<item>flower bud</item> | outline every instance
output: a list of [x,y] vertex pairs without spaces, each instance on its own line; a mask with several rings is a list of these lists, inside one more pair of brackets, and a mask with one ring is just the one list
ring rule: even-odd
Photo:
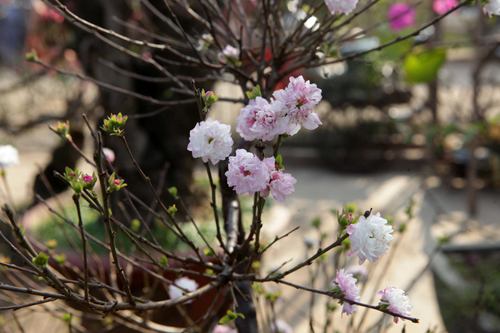
[[128,116],[123,116],[120,112],[118,115],[112,114],[108,117],[109,118],[104,120],[104,124],[101,128],[106,132],[111,132],[112,134],[110,135],[115,135],[119,136],[123,135],[123,130],[119,128],[125,124],[128,118]]
[[256,99],[258,97],[262,97],[262,96],[259,84],[257,86],[253,88],[251,92],[246,92],[247,97],[251,100],[254,99]]
[[213,104],[219,100],[220,96],[216,95],[213,91],[209,91],[205,92],[206,91],[202,90],[202,93],[205,104],[206,107],[210,107]]
[[40,253],[39,253],[37,257],[33,258],[33,264],[38,267],[46,267],[48,262],[49,257],[42,252]]
[[109,193],[120,190],[123,186],[124,187],[128,185],[121,179],[115,179],[115,173],[113,173],[110,177],[108,181],[109,187],[107,188],[107,192]]
[[69,121],[65,121],[67,122],[58,122],[58,124],[54,129],[58,134],[62,136],[68,138],[66,139],[71,139],[71,135],[69,133],[70,126]]

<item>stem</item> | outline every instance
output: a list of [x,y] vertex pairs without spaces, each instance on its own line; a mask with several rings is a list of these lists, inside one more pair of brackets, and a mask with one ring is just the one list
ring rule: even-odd
[[84,272],[84,287],[85,301],[89,302],[89,296],[88,275],[88,271],[87,248],[87,242],[84,230],[81,214],[81,208],[79,203],[80,195],[76,194],[73,195],[73,200],[76,206],[77,210],[78,218],[79,222],[78,227],[79,225],[81,235],[82,243],[83,256]]
[[143,179],[148,185],[151,191],[155,197],[157,204],[159,204],[162,209],[166,214],[179,233],[180,237],[178,237],[194,250],[200,261],[204,262],[199,250],[194,244],[184,233],[175,219],[170,213],[161,200],[157,192],[153,186],[149,177],[146,176],[142,170],[133,156],[132,152],[127,142],[125,137],[123,135],[119,136],[127,151],[136,169],[139,173]]
[[98,174],[101,190],[103,201],[103,208],[104,220],[106,227],[107,232],[111,251],[114,263],[117,273],[120,277],[124,286],[125,291],[127,295],[130,305],[134,306],[135,302],[133,298],[131,293],[130,286],[126,277],[124,274],[123,270],[120,266],[118,259],[115,242],[116,232],[113,231],[111,226],[109,210],[109,197],[107,191],[107,186],[106,173],[103,169],[102,160],[102,139],[100,131],[99,133],[99,143],[98,150],[95,155],[94,158],[97,164]]
[[207,161],[207,163],[204,163],[208,175],[211,188],[212,196],[212,200],[211,205],[213,209],[215,221],[216,223],[217,234],[216,236],[221,246],[228,255],[229,253],[222,239],[220,228],[220,224],[217,210],[216,199],[216,192],[217,186],[214,184],[210,168]]

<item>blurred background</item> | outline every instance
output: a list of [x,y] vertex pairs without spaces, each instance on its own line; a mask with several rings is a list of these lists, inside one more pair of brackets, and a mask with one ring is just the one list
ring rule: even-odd
[[[320,217],[324,232],[335,233],[335,217],[330,211],[355,202],[357,212],[372,209],[390,218],[401,237],[394,255],[385,257],[371,273],[382,280],[382,287],[395,284],[407,291],[414,305],[412,316],[422,319],[420,325],[406,324],[406,332],[500,332],[500,31],[497,19],[484,16],[479,5],[465,7],[403,42],[351,60],[297,72],[322,89],[323,100],[316,109],[323,124],[316,131],[303,131],[285,141],[281,150],[285,167],[298,181],[295,192],[282,204],[273,202],[265,213],[272,222],[263,227],[269,240],[299,225],[302,231],[287,238],[268,254],[263,269],[272,269],[290,258],[301,260],[308,248],[296,246],[304,236],[316,237],[311,221]],[[15,205],[23,215],[24,228],[36,229],[43,236],[49,214],[35,202],[34,192],[48,199],[61,192],[58,200],[70,201],[70,196],[52,176],[52,170],[64,171],[65,165],[90,170],[68,144],[48,130],[48,125],[56,126],[58,121],[70,121],[73,140],[90,157],[94,148],[92,140],[80,115],[85,112],[95,127],[106,114],[119,112],[131,115],[145,114],[160,108],[118,93],[104,90],[91,82],[59,73],[25,61],[25,54],[35,50],[40,60],[72,73],[79,73],[156,98],[171,99],[173,93],[168,86],[110,73],[109,62],[137,73],[146,73],[150,70],[120,54],[100,47],[93,37],[80,31],[40,0],[0,0],[0,145],[14,145],[20,152],[20,164],[8,169],[6,178]],[[164,187],[176,186],[194,208],[201,206],[206,199],[199,192],[202,164],[196,164],[186,149],[189,131],[197,121],[197,110],[188,105],[167,113],[131,120],[126,129],[132,140],[142,167],[158,181],[168,161]],[[394,2],[382,1],[370,11],[369,19],[354,23],[337,55],[344,56],[373,48],[406,33],[439,14],[439,1],[425,1],[413,4],[416,10],[413,20],[401,25],[386,22]],[[107,19],[118,16],[129,24],[141,27],[143,19],[139,1],[132,1],[124,8],[99,1],[73,1],[64,3],[74,12],[93,23],[119,30],[126,29]],[[282,289],[287,303],[278,305],[278,313],[299,332],[308,332],[310,302],[294,291]],[[211,117],[235,126],[242,105],[218,101],[211,110]],[[110,140],[105,145],[115,150],[118,167],[127,183],[134,185],[132,167],[119,147]],[[202,83],[223,97],[244,96],[239,87],[228,82],[214,81]],[[354,327],[365,333],[382,318],[371,312],[366,319],[360,314],[354,321]],[[351,330],[350,319],[340,319],[340,310],[332,314],[340,332]],[[30,310],[19,311],[27,331],[34,331],[38,325],[29,320]],[[6,328],[13,325],[8,312],[0,316]],[[367,301],[377,286],[367,286],[362,301]],[[387,321],[388,332],[400,332],[403,325],[392,325]],[[0,203],[11,201],[6,192],[1,191]],[[411,219],[405,211],[410,201],[414,203]],[[318,309],[315,322],[325,321],[324,314]],[[299,282],[310,278],[305,274],[294,278]],[[51,183],[52,191],[47,191],[46,182]],[[54,324],[48,321],[46,333]]]

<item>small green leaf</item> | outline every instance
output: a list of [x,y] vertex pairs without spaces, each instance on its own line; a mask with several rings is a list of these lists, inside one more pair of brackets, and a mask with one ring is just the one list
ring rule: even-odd
[[46,267],[48,262],[49,257],[42,252],[40,253],[39,253],[37,257],[33,258],[33,264],[38,267]]
[[176,187],[172,187],[168,189],[169,193],[176,199],[178,199],[178,195],[177,197],[178,191]]

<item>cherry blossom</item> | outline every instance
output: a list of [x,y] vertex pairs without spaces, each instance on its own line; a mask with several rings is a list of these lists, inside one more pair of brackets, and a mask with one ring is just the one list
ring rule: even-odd
[[358,256],[360,265],[367,259],[373,263],[377,261],[379,256],[387,253],[388,245],[389,242],[394,239],[391,234],[393,231],[392,226],[387,225],[387,220],[380,217],[380,212],[375,215],[370,215],[367,219],[363,216],[360,217],[357,223],[349,225],[346,230],[349,235],[349,239],[351,243],[351,251],[347,256]]
[[[177,279],[174,281],[174,285],[169,285],[168,290],[169,295],[170,299],[176,299],[184,295],[185,291],[190,292],[195,291],[199,286],[195,281],[187,277],[184,277]],[[184,303],[191,303],[191,300],[189,300]]]
[[[335,279],[331,284],[338,287],[346,299],[354,301],[359,301],[361,298],[359,294],[360,289],[356,287],[357,279],[353,277],[353,274],[348,273],[345,269],[337,270],[337,275]],[[358,306],[354,304],[352,305],[347,302],[343,302],[342,316],[345,312],[348,315],[352,315],[358,308]]]
[[275,164],[277,164],[274,157],[263,159],[265,160],[261,162],[269,169],[269,181],[263,189],[261,189],[260,195],[265,198],[267,198],[270,192],[276,200],[280,202],[285,202],[285,196],[294,192],[294,188],[293,186],[297,181],[291,174],[285,173]]
[[249,193],[251,195],[265,187],[269,180],[269,170],[267,166],[261,162],[257,156],[243,149],[238,149],[236,152],[236,156],[229,157],[229,161],[228,170],[225,174],[227,178],[229,187],[233,187],[237,194]]
[[201,157],[205,164],[209,159],[214,165],[221,160],[223,160],[230,155],[233,142],[230,131],[232,126],[223,124],[219,121],[214,121],[210,118],[208,118],[204,121],[196,124],[195,128],[190,131],[190,142],[188,145],[187,149],[192,152],[193,158]]
[[[407,316],[411,315],[411,310],[413,306],[410,302],[409,298],[402,289],[397,289],[394,287],[386,287],[385,289],[378,292],[377,294],[381,295],[381,300],[379,304],[382,307],[387,307],[387,311],[388,310],[396,314]],[[394,322],[398,323],[399,318],[394,316]]]
[[265,141],[272,140],[276,134],[282,134],[285,132],[288,121],[288,119],[280,116],[280,113],[275,111],[271,106],[267,100],[261,97],[257,97],[254,99],[250,100],[249,104],[241,109],[241,115],[236,119],[238,123],[236,130],[245,140],[250,141],[261,139]]
[[311,110],[322,100],[321,89],[317,88],[316,84],[311,84],[309,80],[305,82],[304,77],[300,76],[296,78],[290,77],[290,84],[284,89],[277,90],[272,94],[275,99],[272,104],[274,110],[278,112],[281,116],[286,116],[288,119],[288,124],[285,132],[290,135],[296,134],[302,126],[307,129],[312,130],[322,124],[317,114]]
[[490,17],[493,15],[500,15],[500,0],[488,0],[490,1],[486,4],[485,4],[483,8],[483,12]]
[[458,0],[434,0],[433,5],[433,10],[439,15],[441,15],[445,13],[454,7],[458,4]]
[[226,47],[222,50],[223,51],[218,53],[218,60],[222,63],[226,63],[227,60],[234,62],[238,60],[240,54],[240,50],[230,45],[226,45]]
[[332,14],[332,15],[339,14],[346,14],[346,15],[350,13],[356,8],[358,1],[359,0],[325,0],[325,3]]
[[10,145],[3,145],[5,146],[0,146],[0,164],[1,168],[5,168],[10,166],[19,164],[19,157],[17,149]]

